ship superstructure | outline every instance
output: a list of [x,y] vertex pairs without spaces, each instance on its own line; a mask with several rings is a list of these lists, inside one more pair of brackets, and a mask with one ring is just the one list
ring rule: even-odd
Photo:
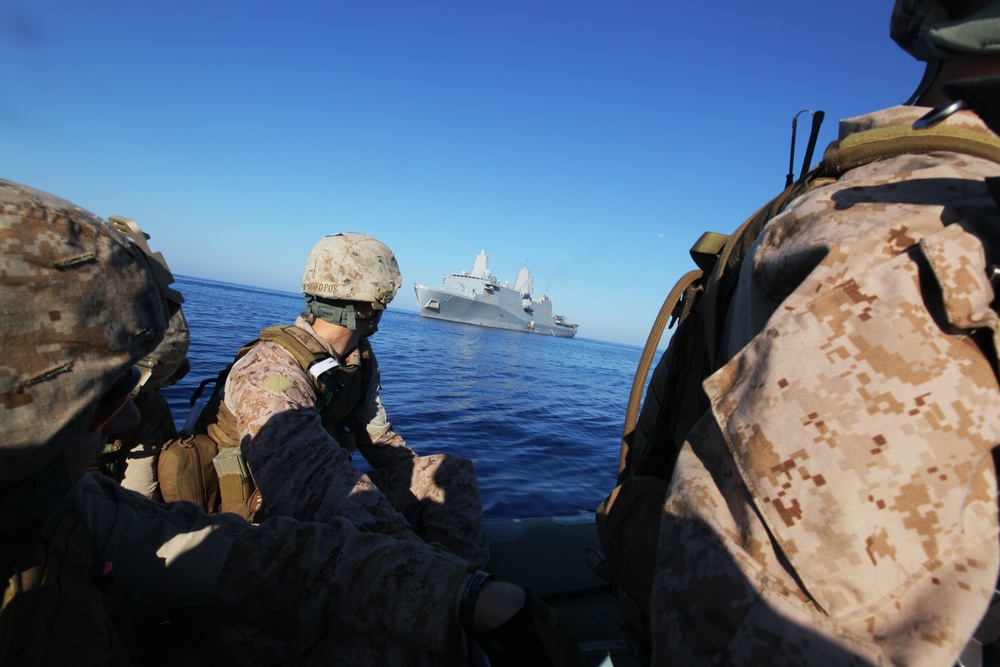
[[416,297],[420,316],[477,325],[564,337],[574,337],[579,325],[567,322],[563,316],[553,314],[551,300],[545,295],[533,297],[533,279],[527,266],[521,266],[512,288],[506,281],[502,285],[489,270],[488,257],[483,249],[476,257],[472,270],[443,276],[442,285],[437,287],[415,284]]

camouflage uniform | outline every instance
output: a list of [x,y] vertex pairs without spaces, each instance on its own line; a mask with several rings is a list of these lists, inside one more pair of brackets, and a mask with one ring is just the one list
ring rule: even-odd
[[[796,200],[762,232],[745,260],[727,324],[728,363],[703,383],[712,407],[690,433],[680,455],[663,512],[651,606],[655,664],[953,664],[993,595],[998,569],[997,487],[991,450],[1000,440],[1000,394],[992,361],[998,322],[986,269],[1000,253],[997,209],[983,178],[1000,174],[998,164],[964,155],[940,152],[897,157],[862,166]],[[927,109],[898,107],[841,122],[841,139],[861,130],[913,123]],[[988,133],[973,115],[956,114],[946,124]]]
[[[459,589],[472,566],[452,554],[415,540],[407,542],[360,530],[344,519],[331,516],[323,525],[276,517],[256,527],[233,515],[207,515],[191,503],[158,505],[100,475],[86,474],[73,479],[99,451],[104,428],[124,404],[138,377],[130,367],[151,352],[163,337],[168,310],[146,257],[94,215],[51,195],[0,179],[0,373],[0,561],[6,582],[0,617],[0,661],[4,664],[150,664],[135,653],[149,647],[129,645],[127,630],[148,631],[161,614],[172,611],[191,619],[198,611],[214,613],[212,620],[243,622],[279,638],[294,640],[298,664],[438,664],[463,658],[453,647],[462,635],[454,618]],[[191,664],[154,653],[155,664]],[[156,648],[183,649],[191,638],[180,636],[176,645]]]
[[[288,516],[305,521],[329,521],[339,517],[346,518],[362,529],[413,539],[413,529],[425,540],[441,544],[479,568],[488,562],[488,546],[482,531],[482,509],[474,470],[469,460],[449,455],[417,456],[393,430],[379,396],[379,373],[376,365],[362,403],[354,414],[366,427],[369,438],[357,438],[358,450],[375,470],[364,475],[351,464],[351,457],[324,428],[315,407],[316,395],[309,378],[288,351],[276,343],[261,342],[234,365],[226,381],[225,402],[236,418],[239,440],[264,501],[268,515]],[[335,358],[339,357],[301,316],[294,325],[311,333]],[[360,364],[357,349],[341,362],[345,365]]]
[[[80,512],[103,559],[111,564],[134,624],[140,628],[167,609],[209,607],[217,619],[232,618],[266,630],[268,635],[297,640],[282,650],[295,650],[296,664],[447,664],[446,654],[461,633],[452,622],[452,606],[464,576],[471,570],[469,564],[440,549],[418,542],[408,543],[357,530],[346,520],[334,519],[327,524],[301,523],[279,516],[254,527],[231,514],[207,515],[191,503],[157,505],[126,491],[104,476],[86,475],[75,484],[63,504]],[[381,663],[371,657],[380,655],[398,661]]]

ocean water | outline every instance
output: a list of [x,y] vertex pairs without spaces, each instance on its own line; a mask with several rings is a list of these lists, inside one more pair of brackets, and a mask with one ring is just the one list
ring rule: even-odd
[[[413,312],[390,308],[371,340],[382,374],[382,399],[394,428],[418,454],[453,453],[471,459],[476,467],[486,519],[576,514],[582,510],[594,510],[615,485],[622,428],[630,389],[642,348],[581,338],[563,339],[426,319]],[[190,409],[189,399],[200,381],[214,376],[229,363],[240,346],[256,337],[262,327],[293,322],[303,303],[299,295],[180,276],[175,285],[185,296],[184,310],[191,330],[191,372],[180,382],[164,391],[179,427]],[[395,299],[404,307],[415,298],[405,287]],[[364,459],[356,454],[354,463],[364,470]]]

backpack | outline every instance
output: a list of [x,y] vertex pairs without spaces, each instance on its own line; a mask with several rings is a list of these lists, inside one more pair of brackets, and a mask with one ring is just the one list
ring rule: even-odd
[[[669,293],[657,317],[643,351],[631,389],[621,444],[617,486],[597,510],[596,522],[605,560],[601,569],[606,572],[622,618],[624,638],[639,660],[648,664],[651,655],[650,602],[661,514],[679,451],[692,427],[710,407],[701,383],[719,368],[718,348],[729,305],[745,255],[766,224],[800,196],[816,188],[835,182],[846,172],[859,166],[899,155],[947,151],[966,154],[1000,163],[1000,141],[963,128],[944,126],[920,130],[899,126],[869,130],[830,144],[821,163],[786,188],[747,219],[730,235],[705,232],[689,253],[698,268],[685,274]],[[639,404],[655,351],[665,328],[677,328],[654,370],[640,414]]]

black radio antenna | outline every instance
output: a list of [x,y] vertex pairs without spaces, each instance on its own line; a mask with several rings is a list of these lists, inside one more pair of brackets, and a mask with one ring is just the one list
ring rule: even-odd
[[824,111],[815,111],[804,109],[793,116],[792,122],[791,145],[789,164],[789,171],[786,177],[785,187],[789,186],[793,183],[794,177],[794,168],[795,146],[798,116],[804,113],[809,113],[812,117],[812,124],[809,138],[799,177],[801,178],[808,170],[811,163],[814,150],[820,127],[824,117]]

